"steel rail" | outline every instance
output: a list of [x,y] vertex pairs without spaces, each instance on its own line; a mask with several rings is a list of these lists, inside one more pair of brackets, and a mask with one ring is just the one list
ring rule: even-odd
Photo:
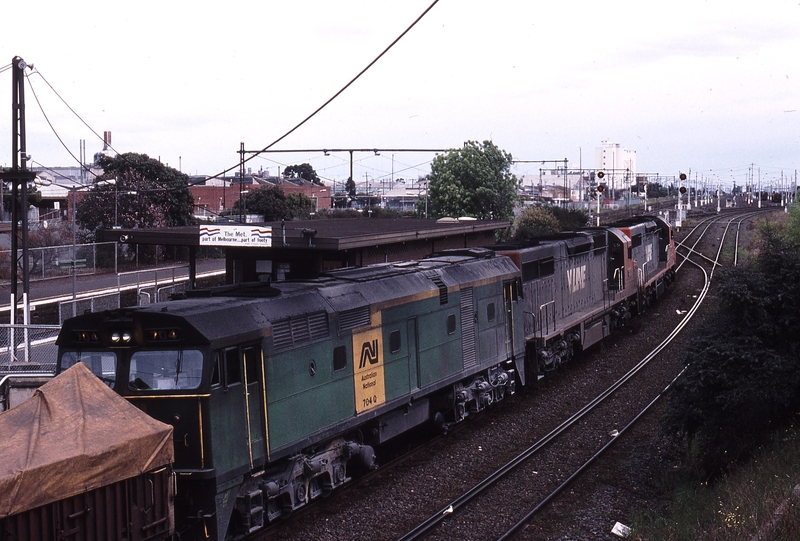
[[[444,520],[451,516],[544,448],[615,392],[641,370],[670,344],[689,322],[704,300],[711,283],[711,277],[698,263],[690,261],[702,270],[705,276],[704,288],[687,314],[669,335],[646,356],[618,380],[542,438],[487,477],[447,504],[407,533],[397,539],[397,541],[409,541],[423,538]],[[593,457],[567,480],[563,483],[564,487],[571,482],[612,443],[617,440],[618,436],[611,440]],[[704,236],[711,226],[723,217],[713,217],[702,222],[710,221],[699,236]],[[554,494],[550,494],[532,513],[537,512],[551,500]],[[693,231],[698,230],[700,223]],[[640,418],[643,412],[635,417]],[[699,243],[699,238],[693,247]],[[666,389],[658,395],[665,393]]]
[[[544,508],[558,495],[562,492],[599,458],[631,428],[668,392],[687,370],[688,364],[638,413],[610,440],[603,445],[600,449],[579,467],[564,481],[497,539],[497,541],[507,541],[515,535],[530,521],[532,517]],[[704,274],[704,286],[696,301],[685,317],[666,340],[671,341],[693,317],[705,299],[712,283],[713,271],[718,264],[715,260],[710,273],[695,261],[686,259]],[[744,217],[731,218],[725,225],[716,256],[717,262],[721,256],[723,247],[731,224],[738,219],[739,223],[753,216],[749,215]],[[719,220],[714,220],[703,230],[701,237],[708,231],[711,225],[722,220],[721,216]],[[739,240],[738,233],[734,241],[737,248]]]
[[[496,541],[506,541],[518,533],[531,519],[535,515],[545,507],[557,496],[562,492],[598,459],[648,412],[672,387],[685,371],[685,366],[665,387],[610,440],[603,445],[600,449],[580,466],[565,480],[503,534]],[[711,277],[707,271],[695,262],[689,261],[698,267],[704,274],[704,286],[694,305],[680,323],[665,340],[671,341],[693,317],[705,298],[709,290],[711,282]]]

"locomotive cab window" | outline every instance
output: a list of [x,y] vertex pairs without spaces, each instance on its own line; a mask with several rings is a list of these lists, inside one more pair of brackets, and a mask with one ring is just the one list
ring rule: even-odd
[[221,383],[221,366],[220,353],[218,352],[214,352],[213,371],[212,369],[211,384],[213,386],[219,386]]
[[492,302],[487,305],[487,321],[492,322],[494,321],[496,316],[495,309],[495,304]]
[[401,335],[399,330],[395,330],[390,333],[390,353],[397,353],[401,348]]
[[236,383],[241,383],[242,380],[241,375],[241,371],[239,359],[239,352],[238,348],[231,348],[224,351],[225,359],[225,385],[226,387]]
[[447,318],[447,334],[450,335],[455,333],[456,329],[456,318],[454,314],[450,314]]
[[116,378],[117,358],[115,353],[107,351],[102,352],[88,351],[65,351],[61,357],[60,364],[62,372],[78,362],[82,362],[88,366],[92,372],[111,388],[114,389],[116,384]]
[[129,390],[178,390],[197,389],[200,385],[202,376],[203,356],[199,350],[184,350],[145,350],[137,351],[131,356],[129,374]]
[[251,346],[243,349],[243,354],[245,363],[247,383],[250,384],[259,381],[259,369],[261,357],[260,352],[260,346]]
[[346,346],[336,346],[333,351],[333,371],[339,371],[345,369],[347,365]]
[[540,274],[542,277],[546,276],[555,275],[555,263],[554,258],[550,257],[539,261],[540,267]]

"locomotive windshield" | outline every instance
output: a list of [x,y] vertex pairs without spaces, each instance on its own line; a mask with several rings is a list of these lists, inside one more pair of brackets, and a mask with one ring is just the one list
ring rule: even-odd
[[129,381],[128,385],[130,390],[178,390],[195,389],[200,386],[202,374],[203,356],[200,350],[147,350],[134,352],[130,359]]
[[105,351],[65,351],[61,357],[61,371],[65,370],[78,362],[82,362],[87,365],[96,376],[97,376],[111,388],[114,389],[116,384],[117,355],[113,352]]

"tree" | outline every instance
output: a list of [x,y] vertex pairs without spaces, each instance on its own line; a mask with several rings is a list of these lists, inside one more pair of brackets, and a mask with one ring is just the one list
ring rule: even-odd
[[[281,188],[277,186],[272,185],[250,190],[245,196],[245,210],[249,213],[262,215],[265,221],[276,221],[284,219],[291,219],[291,215],[289,209],[286,196]],[[240,206],[241,199],[234,204],[233,209],[234,214],[238,214],[242,210]]]
[[518,241],[524,241],[532,238],[550,235],[561,231],[561,226],[552,211],[544,207],[531,207],[525,209],[514,221],[512,239]]
[[[193,224],[193,198],[189,188],[189,176],[143,154],[125,153],[115,157],[101,156],[97,163],[105,172],[97,179],[93,188],[83,196],[76,206],[76,220],[87,229],[92,231],[117,225],[127,228],[166,227],[180,226]],[[113,184],[101,182],[114,180]]]
[[685,374],[676,386],[664,417],[664,426],[669,433],[685,441],[693,459],[710,476],[726,470],[736,461],[744,458],[765,440],[770,431],[794,419],[800,407],[800,344],[795,335],[800,324],[800,249],[786,239],[774,225],[761,225],[762,245],[753,261],[721,272],[716,296],[721,304],[718,312],[690,343]]
[[348,196],[353,200],[356,196],[356,185],[354,180],[349,176],[345,184],[345,189]]
[[[42,197],[37,185],[30,182],[27,186],[27,191],[26,193],[28,205],[41,208],[42,204]],[[12,187],[10,182],[2,188],[2,202],[0,202],[0,208],[7,213],[11,213],[12,201]],[[17,202],[18,208],[22,209],[21,193],[21,189],[18,192]],[[6,168],[2,171],[9,171],[11,168]]]
[[481,144],[474,141],[467,141],[462,148],[437,156],[432,162],[428,188],[428,211],[431,216],[436,217],[450,216],[455,217],[469,216],[481,219],[512,219],[514,206],[518,200],[517,191],[520,182],[510,171],[512,155],[500,149],[490,141],[485,141]]
[[789,206],[789,221],[787,225],[786,234],[788,240],[793,243],[800,245],[800,203],[795,203]]
[[580,229],[586,226],[589,220],[588,213],[585,211],[577,209],[570,209],[559,207],[551,207],[549,209],[558,221],[560,226],[560,231]]
[[310,213],[314,211],[314,203],[309,197],[302,193],[295,192],[287,195],[286,200],[287,209],[289,214],[292,219],[309,219]]
[[290,165],[284,169],[283,176],[287,178],[301,178],[315,184],[321,185],[322,183],[319,177],[312,166],[307,163],[296,165]]

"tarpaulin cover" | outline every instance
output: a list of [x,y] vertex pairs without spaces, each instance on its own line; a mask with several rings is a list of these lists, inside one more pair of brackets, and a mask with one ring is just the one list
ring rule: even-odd
[[142,474],[147,471],[172,463],[174,457],[172,436],[173,428],[148,416],[101,382],[83,362],[76,364],[35,391],[31,399],[0,415],[0,518],[12,515]]

